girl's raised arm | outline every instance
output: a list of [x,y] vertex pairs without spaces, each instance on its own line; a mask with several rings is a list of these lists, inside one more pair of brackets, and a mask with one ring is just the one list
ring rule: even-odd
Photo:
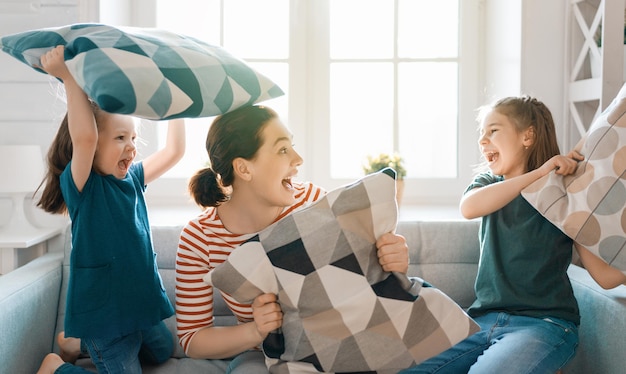
[[574,173],[578,162],[570,156],[556,155],[551,158],[540,167],[536,169],[508,179],[469,191],[461,198],[460,207],[461,213],[465,218],[470,219],[481,217],[492,213],[500,209],[506,205],[520,194],[522,190],[533,182],[555,169],[557,174],[568,175]]
[[159,177],[175,165],[183,156],[185,152],[185,124],[183,119],[175,119],[168,122],[168,130],[165,147],[147,157],[143,160],[144,176],[144,183],[148,184]]
[[65,87],[67,102],[67,112],[68,126],[73,148],[71,169],[74,182],[78,190],[82,190],[91,172],[96,148],[98,140],[98,132],[92,108],[88,98],[84,91],[80,88],[67,68],[64,59],[64,46],[57,46],[41,57],[41,68],[49,74],[62,80]]

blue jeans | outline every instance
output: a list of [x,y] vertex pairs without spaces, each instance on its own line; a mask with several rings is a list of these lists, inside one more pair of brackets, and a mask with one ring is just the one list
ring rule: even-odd
[[574,356],[578,342],[578,328],[574,323],[556,318],[543,319],[495,312],[474,318],[482,330],[440,354],[414,367],[401,371],[402,374],[433,373],[449,373],[453,374],[466,373],[506,373],[511,374],[534,373],[546,373],[553,374],[561,368]]
[[[135,332],[125,336],[112,339],[86,338],[81,339],[81,347],[86,349],[99,374],[142,374],[141,363],[154,365],[165,362],[172,354],[174,347],[173,337],[163,321],[149,329]],[[66,363],[55,371],[55,374],[74,373],[92,373],[83,368]]]

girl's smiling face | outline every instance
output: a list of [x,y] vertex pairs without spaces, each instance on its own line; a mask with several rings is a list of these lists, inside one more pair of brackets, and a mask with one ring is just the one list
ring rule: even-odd
[[496,110],[492,110],[484,116],[480,130],[479,146],[481,153],[486,161],[490,170],[496,175],[500,175],[505,177],[505,179],[524,174],[528,155],[525,147],[529,146],[527,131],[519,132],[513,122],[506,116],[500,113]]
[[266,200],[268,204],[282,207],[291,205],[295,203],[294,190],[291,179],[296,176],[303,159],[295,150],[292,143],[292,135],[278,118],[273,118],[266,123],[261,131],[262,144],[256,153],[254,158],[248,161],[248,166],[251,173],[251,181],[254,185],[254,190],[259,192],[259,197]]
[[98,129],[98,139],[96,151],[94,158],[93,167],[96,172],[103,175],[112,175],[118,179],[124,179],[137,153],[136,144],[137,133],[135,123],[131,117],[113,114],[107,114],[99,118]]

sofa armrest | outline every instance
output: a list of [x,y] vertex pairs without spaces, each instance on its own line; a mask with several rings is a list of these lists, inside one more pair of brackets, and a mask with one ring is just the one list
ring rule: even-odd
[[580,310],[581,322],[579,329],[579,345],[575,357],[569,362],[564,371],[569,374],[598,373],[614,373],[623,372],[624,362],[623,358],[626,351],[626,317],[626,286],[622,285],[610,290],[604,290],[594,281],[586,270],[576,265],[571,265],[568,272]]
[[7,274],[0,277],[0,328],[2,332],[0,336],[0,361],[2,365],[2,371],[8,373],[35,373],[46,354],[52,352],[62,277],[62,269],[63,253],[48,253]]

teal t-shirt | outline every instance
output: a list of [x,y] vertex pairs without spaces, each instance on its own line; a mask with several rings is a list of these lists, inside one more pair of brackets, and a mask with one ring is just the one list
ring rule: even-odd
[[[578,305],[566,270],[571,262],[573,241],[546,219],[520,195],[499,210],[482,218],[479,235],[481,251],[478,273],[475,285],[476,299],[467,312],[474,317],[491,312],[503,312],[540,318],[556,317],[579,324],[580,320]],[[498,182],[505,178],[489,173],[479,174],[466,191]]]
[[70,162],[60,176],[61,190],[71,218],[72,244],[68,289],[66,303],[65,328],[66,336],[81,337],[113,338],[151,327],[174,313],[158,273],[144,197],[144,178],[142,163],[133,164],[124,179],[119,180],[112,175],[104,176],[92,171],[82,191],[78,191],[72,179]]

